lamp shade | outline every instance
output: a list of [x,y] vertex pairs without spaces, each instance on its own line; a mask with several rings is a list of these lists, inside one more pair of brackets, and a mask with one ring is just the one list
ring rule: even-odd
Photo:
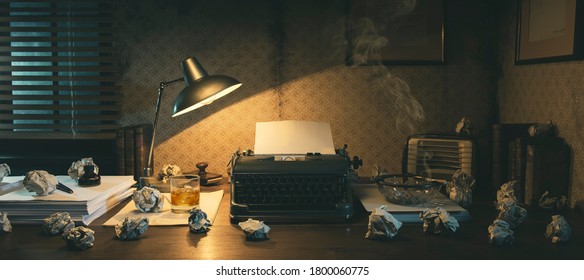
[[231,77],[220,75],[209,75],[195,58],[188,58],[182,62],[184,79],[186,86],[179,94],[175,101],[173,109],[173,117],[175,117],[209,104],[218,99],[228,94],[242,85],[242,83]]

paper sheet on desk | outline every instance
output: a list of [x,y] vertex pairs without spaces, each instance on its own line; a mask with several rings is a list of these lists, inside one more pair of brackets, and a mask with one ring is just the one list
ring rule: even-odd
[[256,123],[255,145],[254,150],[255,154],[271,154],[288,155],[312,153],[331,154],[335,154],[335,152],[330,125],[331,124],[323,122],[301,121],[278,121],[274,122],[260,122]]
[[[155,213],[145,213],[140,211],[136,208],[135,203],[131,201],[115,215],[103,224],[105,226],[114,226],[123,222],[124,218],[129,217],[145,217],[149,219],[149,225],[152,226],[179,225],[188,225],[188,219],[189,215],[188,213],[182,214],[173,213],[170,208],[170,193],[162,193],[166,200],[163,207],[162,211]],[[219,208],[224,193],[223,189],[218,191],[210,192],[201,192],[200,205],[201,210],[206,213],[209,220],[213,223]]]
[[18,181],[9,183],[7,182],[0,182],[0,196],[4,194],[6,194],[19,189],[24,188],[24,185],[22,184],[22,180],[20,180]]
[[447,211],[459,221],[467,221],[471,219],[470,212],[443,195],[439,194],[435,199],[427,203],[415,206],[408,206],[393,204],[387,201],[379,191],[375,184],[352,184],[353,193],[360,201],[365,209],[370,213],[374,209],[384,205],[386,206],[385,210],[402,222],[422,222],[419,217],[420,212],[427,208],[441,207]]

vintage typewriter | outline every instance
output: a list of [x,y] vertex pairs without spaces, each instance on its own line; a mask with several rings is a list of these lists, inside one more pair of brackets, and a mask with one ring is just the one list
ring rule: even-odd
[[336,154],[322,155],[318,153],[310,153],[300,156],[254,155],[252,150],[234,153],[231,162],[230,186],[231,190],[230,217],[233,223],[251,218],[264,221],[281,222],[329,222],[350,219],[353,215],[353,196],[350,184],[355,171],[363,162],[357,157],[349,158],[345,145],[343,149],[336,149]]

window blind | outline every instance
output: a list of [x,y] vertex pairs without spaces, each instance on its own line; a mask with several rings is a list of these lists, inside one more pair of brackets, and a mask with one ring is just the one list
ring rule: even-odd
[[0,2],[0,138],[114,138],[118,123],[120,110],[119,77],[115,48],[114,23],[115,0],[7,0]]

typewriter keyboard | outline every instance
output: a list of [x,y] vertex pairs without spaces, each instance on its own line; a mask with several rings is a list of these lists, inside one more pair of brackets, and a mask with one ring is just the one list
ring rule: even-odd
[[238,204],[244,204],[248,206],[250,211],[279,210],[334,210],[337,204],[342,203],[346,203],[349,201],[346,181],[346,178],[336,175],[239,175],[234,178],[233,201]]

